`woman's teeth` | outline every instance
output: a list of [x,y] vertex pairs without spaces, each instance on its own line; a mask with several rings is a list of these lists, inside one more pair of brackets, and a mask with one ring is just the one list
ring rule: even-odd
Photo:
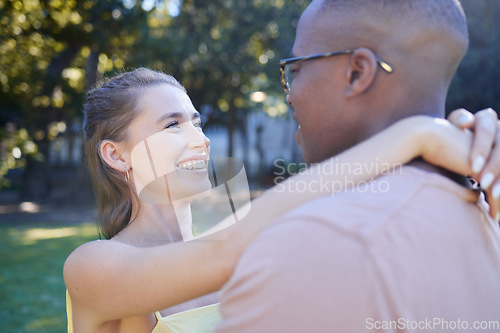
[[193,161],[188,161],[178,164],[178,167],[182,169],[191,170],[203,169],[206,168],[207,165],[207,161],[205,160],[191,160]]

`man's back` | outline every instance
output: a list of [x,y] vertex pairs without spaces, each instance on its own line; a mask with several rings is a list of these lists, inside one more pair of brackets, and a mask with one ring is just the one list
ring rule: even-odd
[[356,332],[384,330],[395,331],[446,331],[455,332],[476,329],[486,332],[500,331],[500,319],[497,314],[500,307],[500,233],[498,227],[477,204],[478,193],[466,189],[444,177],[412,167],[405,167],[401,170],[354,190],[316,201],[298,208],[266,229],[243,255],[233,276],[222,290],[221,301],[222,322],[217,332],[310,332]]

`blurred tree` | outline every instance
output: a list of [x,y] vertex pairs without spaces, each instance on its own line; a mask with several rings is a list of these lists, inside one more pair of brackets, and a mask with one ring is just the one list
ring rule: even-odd
[[[21,146],[17,159],[26,159],[24,182],[22,194],[25,200],[44,198],[51,189],[51,183],[49,157],[49,143],[60,133],[67,129],[66,123],[72,123],[72,119],[80,114],[82,90],[95,82],[96,74],[111,70],[116,66],[122,68],[124,61],[120,55],[141,36],[147,17],[139,2],[127,8],[123,1],[90,1],[63,1],[59,0],[41,1],[11,1],[0,2],[0,27],[2,56],[0,60],[0,75],[2,110],[0,118],[0,125],[13,124],[17,128],[27,129],[28,141],[34,143],[34,149],[38,154],[25,154]],[[9,132],[5,131],[5,139]]]
[[[278,60],[289,55],[298,18],[307,4],[305,0],[296,0],[292,1],[276,0],[265,1],[261,0],[246,1],[226,0],[214,0],[209,2],[198,0],[183,0],[179,14],[170,21],[166,21],[159,17],[152,18],[150,26],[154,27],[151,37],[142,48],[157,51],[157,58],[152,62],[154,67],[170,73],[180,80],[186,87],[195,105],[203,110],[208,119],[208,126],[212,123],[222,124],[227,127],[229,140],[228,156],[233,156],[233,133],[237,129],[244,132],[245,126],[246,114],[257,106],[250,97],[252,93],[263,90],[267,91],[258,103],[262,103],[269,94],[279,96],[280,102],[272,101],[274,115],[286,113],[287,109],[279,79]],[[144,54],[136,54],[136,62],[147,62]],[[276,112],[275,104],[280,106]]]
[[[24,194],[26,199],[45,197],[50,188],[49,143],[61,132],[72,129],[72,119],[80,116],[83,91],[106,73],[139,66],[148,66],[170,72],[185,84],[196,105],[205,110],[210,123],[226,125],[231,138],[236,128],[245,129],[246,112],[258,105],[262,107],[263,99],[256,104],[249,99],[251,93],[265,89],[271,94],[276,93],[284,100],[278,80],[277,59],[288,54],[298,16],[306,4],[304,0],[295,0],[286,6],[284,0],[263,1],[259,0],[244,2],[229,0],[217,0],[209,2],[191,0],[179,1],[90,0],[80,1],[42,0],[19,1],[12,0],[0,3],[2,57],[0,61],[1,107],[0,126],[9,123],[20,129],[27,129],[28,137],[37,154],[29,154],[20,147],[22,154],[15,159],[26,159]],[[279,108],[264,105],[273,114],[286,113],[286,107],[282,101]],[[11,148],[4,146],[2,155],[12,157]],[[231,156],[233,148],[232,139],[228,148]],[[172,13],[177,3],[177,15]]]

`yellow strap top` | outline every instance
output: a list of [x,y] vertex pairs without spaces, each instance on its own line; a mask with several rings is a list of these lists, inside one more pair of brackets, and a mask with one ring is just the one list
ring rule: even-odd
[[67,324],[68,333],[73,333],[73,329],[72,310],[72,306],[68,291],[66,289],[66,306],[67,318],[68,326]]
[[[152,332],[153,333],[211,333],[215,331],[215,326],[221,319],[219,311],[218,303],[174,314],[164,317],[161,316],[160,312],[156,312],[157,323]],[[68,333],[73,333],[72,308],[71,302],[68,291],[66,291],[66,302],[68,326]]]
[[158,321],[152,333],[213,333],[217,324],[221,319],[218,304],[214,304],[174,314],[164,317],[158,312],[155,313]]

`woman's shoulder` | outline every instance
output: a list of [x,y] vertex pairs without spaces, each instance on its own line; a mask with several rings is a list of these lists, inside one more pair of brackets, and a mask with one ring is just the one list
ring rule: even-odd
[[73,250],[66,260],[65,265],[65,270],[72,270],[79,266],[87,261],[93,260],[99,253],[104,254],[108,251],[112,250],[112,248],[116,246],[116,242],[112,242],[108,240],[95,240],[83,244]]
[[76,248],[67,258],[64,267],[64,275],[73,271],[79,271],[82,269],[86,269],[88,265],[98,265],[117,257],[118,254],[124,254],[129,250],[131,246],[124,243],[113,240],[95,240],[83,244]]
[[[113,321],[124,316],[118,315],[111,310],[118,308],[119,299],[115,288],[121,287],[120,277],[126,276],[126,258],[130,256],[130,246],[114,240],[96,240],[81,245],[68,256],[64,265],[63,273],[68,295],[67,300],[71,300],[72,318],[76,318],[75,322],[86,327],[91,327],[90,331],[96,331],[102,324],[111,325]],[[85,319],[83,325],[81,318],[82,312]]]
[[[81,289],[77,286],[83,286],[87,283],[94,283],[98,280],[107,280],[107,273],[110,273],[113,268],[112,262],[116,262],[117,254],[126,255],[128,245],[112,240],[96,240],[81,245],[72,252],[68,257],[65,262],[63,270],[64,279],[66,286],[73,298],[75,294],[74,290]],[[99,272],[99,274],[94,273]]]
[[130,245],[114,240],[96,240],[84,244],[75,249],[67,258],[63,270],[64,281],[72,302],[73,310],[78,312],[82,310],[91,316],[91,321],[102,324],[113,318],[122,318],[129,314],[130,308],[120,303],[124,300],[117,296],[127,294],[128,280],[123,278],[131,275],[132,269],[137,266],[138,257],[134,255],[137,251]]

